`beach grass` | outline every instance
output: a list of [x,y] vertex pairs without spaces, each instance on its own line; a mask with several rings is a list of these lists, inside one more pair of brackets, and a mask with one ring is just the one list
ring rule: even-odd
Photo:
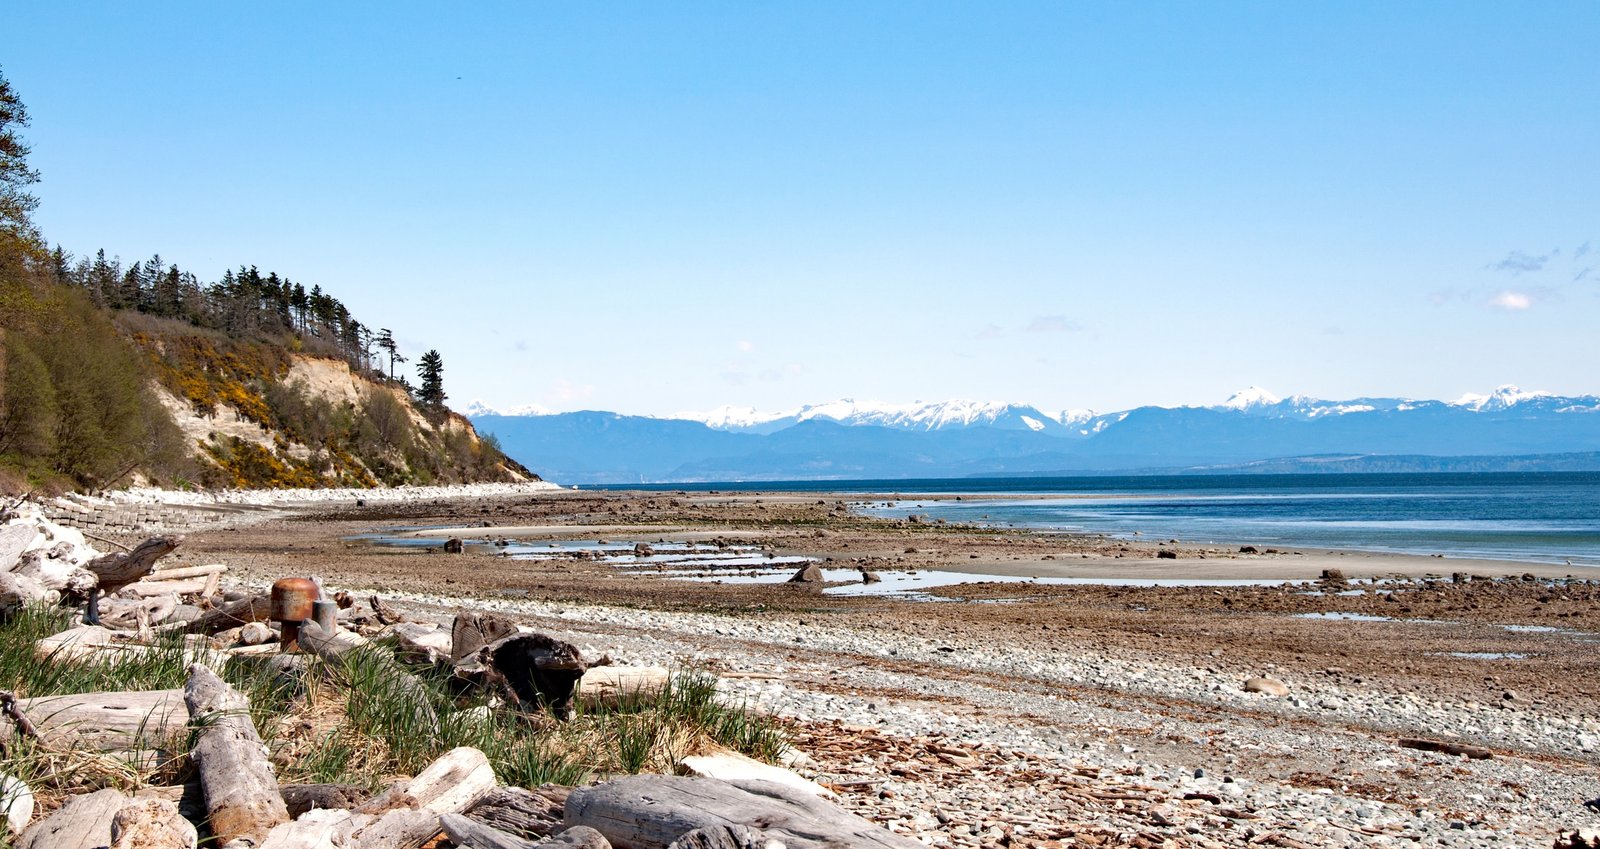
[[[251,699],[251,714],[282,782],[353,784],[374,790],[418,771],[451,749],[468,745],[484,752],[504,785],[534,787],[548,783],[573,786],[615,775],[673,771],[683,756],[726,748],[772,763],[785,748],[788,737],[780,722],[720,698],[714,674],[691,670],[677,671],[662,690],[624,694],[609,705],[580,703],[570,720],[505,708],[481,690],[463,691],[445,670],[424,666],[405,667],[422,687],[401,683],[391,645],[381,641],[349,653],[336,668],[307,656],[302,673],[292,676],[258,658],[234,657],[218,672]],[[95,692],[183,688],[194,653],[179,636],[163,638],[154,651],[98,661],[34,658],[34,642],[71,627],[75,614],[59,608],[28,607],[0,626],[0,688],[22,698]],[[141,786],[181,782],[195,729],[160,744],[164,756],[137,758],[45,744],[21,736],[5,721],[3,771],[28,784],[46,813],[68,796],[111,786],[129,793]],[[0,849],[9,849],[13,838],[0,834]]]

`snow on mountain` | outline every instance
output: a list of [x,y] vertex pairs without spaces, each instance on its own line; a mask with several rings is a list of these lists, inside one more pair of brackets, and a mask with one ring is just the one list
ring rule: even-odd
[[480,399],[474,399],[466,405],[463,414],[469,417],[482,416],[538,416],[555,415],[554,411],[537,404],[527,404],[502,410],[494,407]]
[[1488,411],[1503,410],[1530,400],[1554,397],[1552,393],[1541,391],[1524,391],[1514,385],[1507,384],[1498,387],[1491,393],[1487,395],[1468,393],[1457,399],[1447,403],[1452,406],[1462,407],[1477,411]]
[[1251,386],[1235,393],[1219,407],[1227,409],[1246,410],[1258,407],[1276,405],[1283,400],[1269,391],[1258,386]]
[[956,399],[932,403],[916,402],[901,404],[842,399],[781,412],[761,412],[752,408],[724,406],[708,412],[681,413],[673,417],[701,422],[720,430],[773,430],[811,420],[826,420],[849,426],[873,426],[926,431],[982,426],[1042,431],[1056,429],[1058,425],[1055,418],[1026,405]]

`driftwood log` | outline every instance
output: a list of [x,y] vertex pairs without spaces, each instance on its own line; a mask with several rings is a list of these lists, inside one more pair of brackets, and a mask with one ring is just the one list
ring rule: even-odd
[[497,830],[532,841],[546,837],[561,828],[564,803],[568,794],[568,787],[547,786],[536,791],[517,787],[498,787],[488,793],[464,813],[466,817]]
[[357,809],[361,813],[379,814],[399,808],[423,809],[436,814],[459,813],[473,806],[498,786],[493,769],[484,753],[472,747],[459,747],[440,756],[414,778],[397,783]]
[[373,794],[361,786],[342,784],[282,784],[279,789],[290,817],[296,819],[312,809],[347,809],[354,808],[370,799]]
[[74,797],[51,816],[33,825],[22,834],[16,849],[101,849],[111,844],[112,823],[117,813],[130,800],[119,791],[107,788],[91,794]]
[[1460,743],[1419,738],[1402,738],[1397,742],[1401,747],[1466,757],[1470,759],[1489,759],[1492,755],[1490,750],[1483,747]]
[[41,741],[54,747],[67,747],[98,751],[121,751],[162,748],[185,733],[189,718],[182,689],[153,691],[107,692],[41,697],[18,700],[17,707],[30,722]]
[[855,846],[882,849],[921,849],[921,842],[899,836],[818,797],[767,781],[726,782],[707,778],[639,774],[572,790],[565,807],[564,820],[567,826],[587,825],[602,833],[618,849],[665,849],[696,829],[714,830],[736,826],[748,827],[759,837],[780,842],[790,849],[850,849]]
[[289,820],[286,807],[261,740],[249,714],[249,701],[201,663],[191,665],[184,693],[192,724],[199,732],[192,754],[204,792],[210,829],[220,846],[242,837],[258,845],[271,829]]
[[641,667],[615,666],[606,665],[588,668],[583,674],[577,688],[577,698],[585,704],[614,706],[631,698],[658,694],[667,687],[671,676],[666,668],[657,666]]
[[156,561],[177,548],[183,540],[182,536],[158,536],[146,540],[128,552],[118,552],[102,556],[85,564],[84,569],[95,575],[98,582],[96,587],[90,591],[83,622],[90,625],[99,624],[98,601],[100,593],[110,594],[125,586],[141,579],[154,570]]
[[183,630],[188,633],[211,634],[253,622],[267,621],[270,617],[270,596],[266,593],[260,593],[207,611],[198,618],[184,625]]

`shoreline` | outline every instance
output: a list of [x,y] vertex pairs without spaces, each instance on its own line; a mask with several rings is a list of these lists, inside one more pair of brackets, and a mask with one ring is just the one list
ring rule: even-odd
[[[1449,581],[1451,571],[1518,576],[1536,571],[1518,563],[1324,552],[1252,556],[1200,546],[1184,547],[1176,561],[1156,557],[1161,544],[870,520],[817,493],[698,499],[662,494],[549,491],[532,496],[315,508],[191,536],[180,551],[199,562],[223,561],[248,586],[311,572],[327,584],[449,616],[459,608],[501,612],[628,664],[663,664],[716,670],[730,695],[785,718],[821,772],[845,781],[873,781],[873,791],[843,794],[851,810],[943,847],[979,846],[976,833],[949,823],[992,823],[1015,830],[1017,845],[1054,848],[1091,823],[1119,816],[1119,831],[1172,834],[1183,847],[1261,846],[1217,816],[1220,804],[1250,814],[1252,826],[1317,846],[1349,846],[1378,829],[1409,846],[1548,847],[1556,830],[1600,822],[1580,804],[1600,781],[1600,693],[1591,682],[1600,659],[1600,583],[1497,580]],[[835,569],[936,570],[973,578],[937,603],[829,594],[820,584],[741,584],[669,580],[638,569],[560,554],[533,561],[501,557],[491,544],[446,554],[439,545],[362,545],[354,537],[420,525],[438,527],[418,539],[491,539],[523,529],[624,543],[717,538],[779,556],[811,553]],[[1302,586],[1148,587],[982,583],[982,576],[1047,566],[1064,574],[1272,573],[1318,578],[1325,562],[1356,579],[1367,573],[1438,575],[1444,580],[1383,583],[1353,595]],[[1080,769],[1137,783],[1164,807],[1084,809]],[[1006,755],[899,774],[902,747],[927,739]],[[1402,748],[1397,737],[1451,735],[1494,750],[1489,760],[1467,760]],[[1268,676],[1289,688],[1283,697],[1245,691],[1245,681]],[[988,769],[1024,756],[1028,770]],[[1193,822],[1200,832],[1169,828],[1171,821]]]

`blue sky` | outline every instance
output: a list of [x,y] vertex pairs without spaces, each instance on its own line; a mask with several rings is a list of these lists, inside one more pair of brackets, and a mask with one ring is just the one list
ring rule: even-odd
[[1566,393],[1600,392],[1600,54],[1600,3],[1230,3],[154,4],[24,2],[11,8],[0,67],[30,107],[42,229],[70,251],[172,260],[210,280],[243,262],[326,287],[371,325],[394,328],[408,356],[439,348],[452,401],[660,414],[734,404],[773,409],[843,397],[901,402],[962,397],[1105,410],[1148,404],[1215,403],[1248,384],[1332,398],[1382,394],[1450,398],[1508,383]]

